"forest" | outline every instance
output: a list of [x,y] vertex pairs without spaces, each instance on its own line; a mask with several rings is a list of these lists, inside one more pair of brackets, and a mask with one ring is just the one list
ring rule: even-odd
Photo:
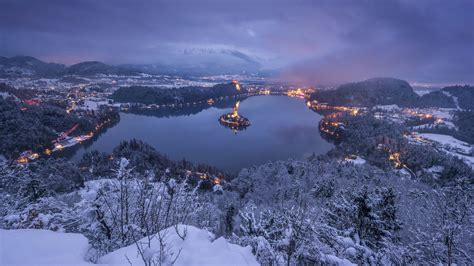
[[0,146],[1,154],[7,157],[7,159],[14,159],[22,152],[26,150],[31,150],[35,152],[43,152],[44,149],[51,146],[52,141],[57,138],[60,133],[68,130],[78,125],[74,131],[73,135],[87,134],[96,130],[96,125],[106,123],[112,123],[120,119],[117,109],[106,107],[100,107],[98,110],[73,112],[69,113],[62,108],[48,103],[43,103],[39,105],[29,105],[21,101],[16,100],[11,97],[6,98],[0,98]]
[[311,95],[311,100],[316,100],[320,102],[335,106],[348,106],[371,107],[378,105],[390,105],[395,104],[401,107],[410,107],[427,108],[431,107],[446,108],[457,108],[467,110],[474,110],[474,88],[468,85],[462,86],[451,86],[442,88],[420,96],[416,94],[408,82],[402,80],[390,78],[374,78],[359,82],[343,84],[332,90],[318,90]]
[[[472,183],[474,175],[472,169],[461,160],[453,156],[428,145],[422,145],[410,143],[404,136],[405,130],[404,126],[377,119],[370,112],[363,115],[353,116],[346,114],[339,117],[340,121],[345,124],[345,129],[340,141],[340,145],[328,153],[336,158],[350,154],[356,154],[362,156],[372,165],[388,171],[393,168],[393,163],[389,159],[391,154],[398,153],[400,162],[411,170],[418,180],[431,185],[441,186],[452,185],[456,184],[461,179],[467,179],[467,182]],[[435,167],[443,170],[434,179],[431,170],[434,166]]]
[[146,87],[135,86],[127,87],[122,87],[120,88],[112,94],[111,98],[118,102],[150,104],[160,104],[191,103],[201,101],[206,101],[211,98],[215,98],[238,95],[244,94],[248,91],[242,88],[239,92],[236,88],[236,85],[230,83],[226,84],[218,84],[210,88],[193,86],[192,87],[176,88],[168,89],[164,88]]
[[77,133],[85,134],[91,131],[94,127],[93,121],[84,118],[80,118],[76,115],[67,113],[65,110],[55,106],[43,104],[39,106],[29,105],[9,99],[0,98],[0,149],[4,155],[9,158],[13,158],[25,150],[42,151],[45,146],[49,146],[52,140],[56,138],[58,134],[65,131],[78,124]]

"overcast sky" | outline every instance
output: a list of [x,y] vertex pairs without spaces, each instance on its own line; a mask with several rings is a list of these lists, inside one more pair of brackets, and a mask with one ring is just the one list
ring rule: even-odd
[[422,83],[474,83],[474,1],[443,0],[363,1],[298,1],[219,0],[211,1],[188,0],[148,1],[92,0],[88,1],[46,0],[0,0],[0,55],[6,56],[21,55],[31,55],[44,60],[69,64],[87,60],[98,60],[113,64],[131,63],[138,64],[158,63],[169,64],[186,64],[217,61],[230,64],[241,63],[259,64],[263,69],[281,69],[283,78],[320,83],[342,82],[380,76],[396,77]]

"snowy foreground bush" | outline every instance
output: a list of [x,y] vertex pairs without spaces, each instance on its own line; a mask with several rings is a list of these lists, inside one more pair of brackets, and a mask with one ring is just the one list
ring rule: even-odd
[[[179,225],[165,229],[155,235],[141,239],[135,244],[114,251],[98,259],[98,264],[105,265],[150,265],[169,264],[186,266],[199,265],[258,265],[258,264],[249,247],[243,247],[229,243],[223,238],[214,239],[213,233],[191,226]],[[0,230],[0,265],[94,265],[87,261],[88,252],[90,247],[86,238],[82,234],[68,233],[61,233],[45,230],[25,229],[21,230]]]

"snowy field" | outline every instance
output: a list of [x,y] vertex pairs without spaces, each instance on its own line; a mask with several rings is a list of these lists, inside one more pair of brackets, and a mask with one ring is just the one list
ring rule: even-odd
[[398,105],[394,104],[392,105],[377,105],[372,108],[375,109],[380,109],[386,111],[390,111],[399,110],[401,109]]
[[346,163],[353,163],[354,165],[358,165],[365,164],[366,162],[366,160],[358,156],[357,156],[353,158],[346,158],[341,162]]
[[466,153],[469,153],[472,147],[467,143],[459,140],[449,135],[436,134],[430,133],[422,133],[418,134],[423,138],[431,140],[439,143],[442,145],[446,145],[456,149],[458,149]]
[[459,140],[451,136],[447,135],[428,133],[422,133],[418,136],[436,142],[440,144],[444,147],[448,147],[448,149],[443,149],[448,153],[463,160],[470,166],[474,169],[474,156],[469,156],[469,154],[472,154],[473,147],[467,143]]
[[[22,265],[26,266],[47,265],[96,265],[87,260],[90,247],[86,238],[82,234],[61,233],[44,230],[27,229],[23,230],[0,230],[0,265]],[[223,238],[214,239],[213,235],[207,231],[191,226],[180,225],[175,228],[171,227],[160,232],[160,237],[164,240],[165,246],[163,254],[163,265],[180,265],[184,266],[203,265],[258,265],[250,247],[243,247],[229,243]],[[141,239],[138,245],[133,245],[116,250],[98,259],[98,265],[145,265],[140,254],[154,262],[158,261],[160,250],[159,238],[157,233],[149,242],[146,238]]]
[[100,105],[107,105],[108,103],[108,101],[104,100],[86,100],[84,101],[84,105],[85,106],[81,107],[90,110],[98,110]]

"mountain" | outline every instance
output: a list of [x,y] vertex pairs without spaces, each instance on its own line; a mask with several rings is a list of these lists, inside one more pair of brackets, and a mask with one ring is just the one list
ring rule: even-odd
[[233,61],[228,59],[225,61],[220,57],[210,54],[206,61],[202,60],[194,60],[196,56],[188,58],[190,60],[185,60],[181,59],[175,62],[166,62],[158,64],[140,64],[134,65],[130,64],[116,65],[110,65],[97,61],[88,61],[68,66],[61,64],[51,63],[47,63],[33,57],[28,56],[0,57],[0,77],[7,78],[23,77],[27,76],[34,77],[43,77],[48,78],[68,75],[91,76],[99,74],[114,75],[135,75],[139,73],[156,74],[175,74],[197,76],[223,74],[250,73],[255,73],[259,72],[260,66],[258,63],[247,58],[240,54],[232,56]]
[[426,94],[421,97],[421,102],[423,106],[428,107],[453,108],[468,110],[474,110],[474,86],[465,85],[463,86],[451,86],[445,87],[440,90],[431,92]]
[[337,89],[333,90],[317,91],[311,95],[311,99],[330,104],[331,105],[367,106],[384,105],[396,104],[400,106],[415,106],[420,97],[413,90],[409,83],[403,80],[391,78],[373,78],[364,81],[340,85]]
[[99,74],[120,75],[135,75],[139,73],[138,71],[135,71],[125,67],[119,66],[113,66],[97,61],[86,61],[88,62],[83,62],[69,66],[66,70],[64,74],[71,75],[87,76]]
[[53,77],[59,75],[65,71],[66,66],[61,64],[53,63],[47,63],[33,57],[27,56],[16,56],[10,58],[4,57],[0,57],[0,77],[11,77],[30,76]]
[[95,61],[83,62],[69,66],[53,63],[47,63],[33,57],[27,56],[16,56],[10,58],[4,57],[0,57],[0,77],[8,78],[23,77],[27,76],[34,77],[42,77],[46,78],[59,77],[67,75],[90,76],[99,74],[118,75],[134,75],[139,73],[138,71],[130,69],[124,66],[112,66],[101,62]]
[[466,86],[453,86],[445,87],[440,90],[430,92],[421,96],[415,93],[409,83],[403,80],[392,78],[373,78],[361,82],[349,83],[341,85],[334,90],[318,90],[311,95],[311,99],[332,105],[362,106],[369,107],[377,105],[388,105],[395,104],[401,107],[425,107],[454,108],[468,110],[474,110],[474,86],[464,85]]
[[423,95],[422,94],[420,104],[421,102],[423,106],[431,107],[450,108],[456,108],[456,104],[453,98],[444,93],[442,90],[437,90],[439,91],[434,91]]
[[474,86],[465,85],[463,86],[451,86],[443,88],[442,91],[444,94],[452,98],[456,106],[457,107],[461,109],[467,109],[474,110]]

